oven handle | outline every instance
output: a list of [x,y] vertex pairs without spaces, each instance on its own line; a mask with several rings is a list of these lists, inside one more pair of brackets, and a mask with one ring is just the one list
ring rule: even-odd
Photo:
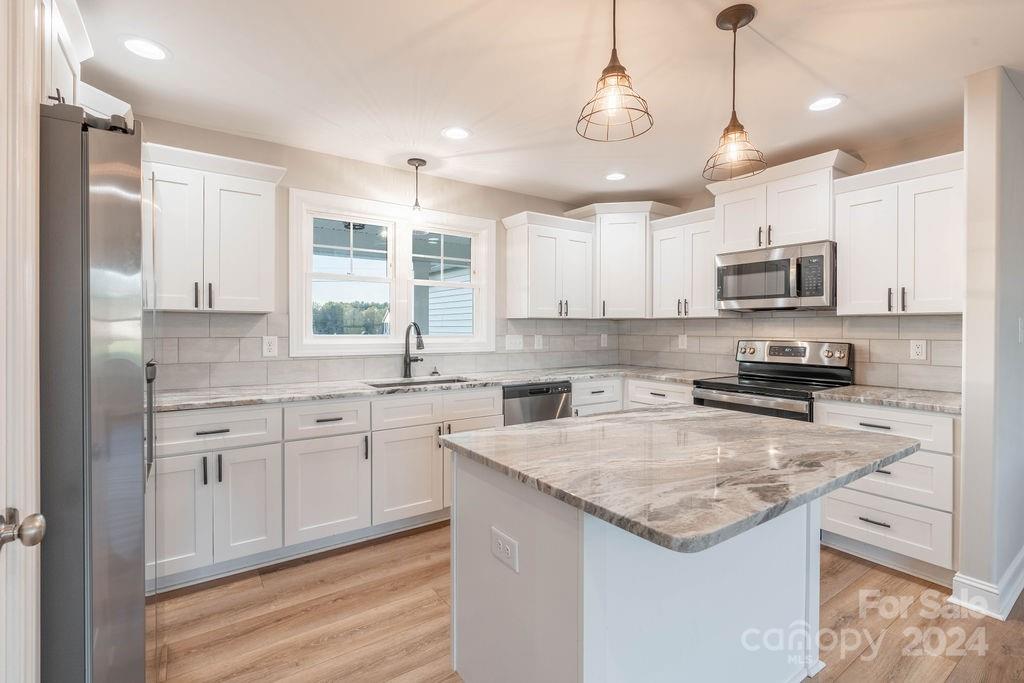
[[720,402],[756,407],[782,410],[804,414],[808,414],[810,410],[809,402],[798,400],[775,397],[761,397],[744,394],[717,391],[696,387],[693,391],[693,399],[705,399]]

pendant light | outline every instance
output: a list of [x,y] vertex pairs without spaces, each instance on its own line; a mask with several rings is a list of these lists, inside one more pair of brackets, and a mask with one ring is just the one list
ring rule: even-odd
[[427,162],[421,158],[408,158],[407,163],[414,168],[415,186],[415,201],[412,210],[415,212],[419,212],[421,208],[418,198],[418,174],[421,167],[425,166]]
[[612,17],[613,41],[610,59],[597,82],[595,96],[583,106],[578,119],[576,129],[579,135],[589,140],[602,141],[616,141],[634,138],[650,130],[653,125],[653,118],[649,112],[647,102],[636,93],[624,66],[619,62],[616,47],[616,0],[612,0]]
[[756,11],[754,7],[748,4],[739,4],[728,7],[717,15],[716,24],[719,29],[733,32],[732,108],[731,118],[724,130],[715,153],[707,160],[702,176],[711,181],[725,180],[754,175],[765,170],[767,166],[763,153],[753,146],[743,126],[737,118],[735,102],[736,90],[736,37],[738,29],[748,25],[754,18]]

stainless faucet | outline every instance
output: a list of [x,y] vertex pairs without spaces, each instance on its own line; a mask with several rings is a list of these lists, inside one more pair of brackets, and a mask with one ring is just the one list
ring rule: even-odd
[[410,331],[415,327],[416,335],[416,350],[424,350],[424,345],[420,328],[416,322],[411,322],[407,327],[405,333],[405,348],[403,360],[403,378],[412,378],[411,371],[412,363],[424,361],[423,356],[410,356]]

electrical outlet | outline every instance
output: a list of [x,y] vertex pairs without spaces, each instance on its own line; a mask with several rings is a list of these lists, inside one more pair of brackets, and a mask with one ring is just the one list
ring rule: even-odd
[[278,338],[275,336],[262,336],[262,357],[276,357],[278,354]]
[[608,346],[608,336],[605,332],[600,335],[600,347],[604,348]]
[[927,360],[927,340],[910,340],[910,349],[909,354],[911,360]]
[[688,346],[688,340],[686,334],[679,334],[678,337],[678,349],[682,350],[686,350]]
[[534,337],[534,349],[538,350],[543,349],[543,335],[535,334]]
[[506,350],[514,351],[523,349],[523,335],[506,335]]
[[499,530],[492,526],[491,529],[491,553],[503,563],[515,572],[519,574],[518,555],[518,542]]

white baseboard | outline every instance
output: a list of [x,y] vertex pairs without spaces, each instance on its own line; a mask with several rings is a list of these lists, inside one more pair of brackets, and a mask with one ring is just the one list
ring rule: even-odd
[[821,544],[830,547],[869,561],[937,584],[948,588],[953,586],[955,573],[954,571],[859,541],[827,531],[822,530]]
[[959,573],[955,575],[953,582],[953,592],[949,599],[950,602],[997,619],[1004,622],[1024,589],[1024,548],[1022,548],[997,583],[993,583],[981,580]]

